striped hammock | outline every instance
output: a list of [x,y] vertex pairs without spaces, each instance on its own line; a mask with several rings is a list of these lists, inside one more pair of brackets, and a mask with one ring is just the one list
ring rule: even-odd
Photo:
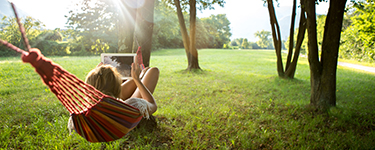
[[22,50],[0,39],[0,43],[10,48],[22,53],[22,60],[29,63],[34,67],[36,72],[39,74],[43,81],[50,89],[70,113],[74,124],[75,131],[89,142],[106,142],[118,139],[124,136],[138,124],[142,118],[142,115],[138,109],[112,97],[106,95],[96,89],[92,86],[86,83],[67,71],[57,64],[46,58],[42,55],[38,49],[32,49],[28,52]]
[[91,142],[103,142],[112,141],[118,139],[122,137],[126,134],[138,124],[140,120],[140,115],[137,109],[130,106],[110,97],[103,97],[100,102],[91,108],[91,110],[82,114],[72,114],[71,116],[75,127],[75,131],[80,135],[86,139]]
[[[29,52],[23,50],[5,41],[0,39],[0,43],[22,54],[22,60],[31,64],[44,82],[71,114],[74,126],[76,132],[88,141],[93,142],[106,142],[118,139],[124,136],[138,124],[142,118],[142,115],[138,109],[112,97],[106,95],[96,89],[92,86],[86,83],[64,69],[59,65],[55,63],[51,60],[44,57],[38,49],[31,49],[23,27],[19,19],[13,3],[11,3],[22,37],[25,47]],[[141,52],[139,46],[137,53],[141,59]]]

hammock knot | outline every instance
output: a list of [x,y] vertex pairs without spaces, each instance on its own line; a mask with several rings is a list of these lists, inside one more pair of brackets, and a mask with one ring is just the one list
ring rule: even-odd
[[23,61],[24,62],[28,62],[32,64],[36,61],[39,60],[42,54],[41,53],[38,49],[33,49],[35,48],[31,49],[30,50],[28,55],[22,55],[21,57]]
[[53,79],[51,79],[54,74],[53,73],[55,66],[56,65],[52,63],[52,61],[44,57],[40,50],[38,49],[33,48],[32,50],[31,48],[28,55],[22,55],[22,58],[23,62],[27,62],[31,64],[36,70],[37,73],[41,76],[43,80],[46,85],[51,85],[50,81]]

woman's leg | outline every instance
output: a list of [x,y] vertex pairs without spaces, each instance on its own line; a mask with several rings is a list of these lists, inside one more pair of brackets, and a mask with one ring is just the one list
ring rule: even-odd
[[[149,91],[152,95],[156,87],[159,77],[159,69],[155,67],[153,67],[148,70],[147,70],[145,74],[141,80],[141,81],[144,85]],[[152,115],[157,109],[157,105],[154,99],[155,98],[150,99],[152,100],[148,99],[147,100],[151,105],[148,111],[149,115]],[[137,88],[134,93],[131,97],[143,98],[142,97],[141,92],[140,92],[138,88]]]
[[[121,92],[120,97],[121,99],[125,100],[131,97],[134,93],[137,87],[133,79],[131,79],[126,81],[121,84]],[[142,71],[140,75],[140,78],[143,79],[143,78],[150,68],[151,67],[147,67],[143,70]]]
[[[153,68],[148,69],[145,73],[141,81],[146,87],[150,92],[150,93],[154,94],[153,93],[156,87],[159,77],[159,69],[155,67],[151,67]],[[137,89],[136,89],[131,97],[143,98],[142,97],[142,95],[141,95],[139,90]],[[133,83],[135,86],[134,80]],[[151,102],[149,103],[153,103],[155,102]]]
[[131,97],[136,89],[137,88],[135,83],[133,79],[129,79],[131,80],[128,80],[121,84],[121,91],[120,98],[124,100],[125,100]]

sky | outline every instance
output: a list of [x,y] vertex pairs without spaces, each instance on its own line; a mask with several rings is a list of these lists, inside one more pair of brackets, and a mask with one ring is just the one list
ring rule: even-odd
[[[254,35],[256,31],[264,30],[271,31],[269,22],[269,18],[267,8],[263,6],[263,0],[226,0],[225,7],[215,6],[215,10],[203,10],[202,12],[198,11],[196,15],[200,18],[207,17],[213,14],[226,14],[228,19],[231,23],[230,27],[232,34],[231,39],[240,38],[246,38],[250,41],[255,41],[257,40]],[[26,12],[33,17],[38,19],[45,24],[47,29],[64,28],[65,24],[68,20],[63,16],[67,15],[74,5],[74,0],[8,0],[15,4],[19,8]],[[279,7],[275,8],[279,21],[286,19],[290,20],[289,14],[291,14],[291,10],[285,8],[289,8],[292,6],[293,0],[279,0]],[[328,7],[328,3],[323,3],[319,5],[318,4],[316,12],[319,14],[326,14]],[[284,40],[286,35],[281,35]],[[279,12],[281,16],[278,16]]]

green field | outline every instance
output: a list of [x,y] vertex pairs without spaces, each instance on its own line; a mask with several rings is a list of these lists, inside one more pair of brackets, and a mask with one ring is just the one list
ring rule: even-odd
[[[275,51],[247,50],[199,50],[199,64],[203,70],[189,73],[185,72],[187,65],[184,49],[169,49],[153,52],[151,57],[150,66],[157,66],[161,72],[158,86],[154,94],[159,107],[155,115],[158,125],[153,131],[147,131],[144,127],[131,132],[120,140],[106,143],[90,143],[86,141],[77,134],[70,135],[67,128],[69,114],[57,99],[42,82],[39,76],[29,64],[25,64],[16,58],[0,58],[0,149],[373,149],[375,145],[375,87],[375,74],[368,73],[345,68],[339,66],[337,73],[337,107],[332,108],[326,113],[319,113],[306,107],[309,103],[310,93],[309,67],[306,58],[300,58],[294,81],[277,78]],[[51,59],[81,79],[100,61],[100,57],[52,57]]]

